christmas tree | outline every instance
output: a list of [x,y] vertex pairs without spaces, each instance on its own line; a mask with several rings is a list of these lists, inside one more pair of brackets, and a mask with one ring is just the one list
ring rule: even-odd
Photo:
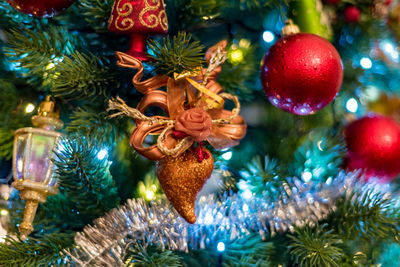
[[400,47],[400,5],[399,1],[281,0],[76,0],[8,0],[0,2],[0,167],[0,236],[0,266],[342,266],[373,266],[398,267],[400,263],[400,111]]

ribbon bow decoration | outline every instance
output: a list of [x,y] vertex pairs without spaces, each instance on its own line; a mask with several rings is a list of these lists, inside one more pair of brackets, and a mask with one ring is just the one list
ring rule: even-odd
[[[218,150],[234,146],[246,135],[246,125],[242,117],[238,115],[241,107],[237,97],[226,93],[222,93],[222,88],[216,79],[221,70],[220,65],[224,59],[219,58],[226,47],[227,41],[221,41],[207,51],[206,56],[208,68],[199,68],[197,72],[188,72],[175,75],[175,79],[164,75],[157,75],[141,82],[144,72],[142,62],[133,57],[121,52],[116,52],[117,62],[119,66],[138,70],[132,80],[134,87],[144,95],[135,109],[127,106],[121,98],[110,100],[108,110],[119,110],[119,112],[111,115],[113,117],[124,114],[135,119],[136,126],[131,135],[130,143],[138,153],[151,160],[159,160],[167,156],[178,156],[190,147],[196,142],[207,140],[214,148]],[[160,108],[168,115],[164,116],[149,116],[143,115],[148,108],[155,106]],[[142,145],[148,135],[158,135],[157,143],[146,147]],[[232,100],[236,107],[231,111],[223,109],[224,99]],[[166,92],[160,89],[166,86]]]

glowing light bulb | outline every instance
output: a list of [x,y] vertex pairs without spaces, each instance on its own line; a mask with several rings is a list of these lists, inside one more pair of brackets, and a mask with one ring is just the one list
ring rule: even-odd
[[217,249],[220,253],[221,252],[225,251],[225,244],[223,242],[219,242],[217,245]]
[[371,59],[367,57],[363,57],[362,59],[361,57],[360,64],[363,69],[371,69],[372,67],[372,63]]
[[369,101],[376,101],[380,95],[380,91],[377,87],[373,86],[369,86],[365,89],[364,93],[364,97]]
[[147,190],[146,193],[146,199],[148,200],[152,200],[154,197],[154,192],[150,190]]
[[243,211],[246,212],[250,209],[249,208],[247,204],[244,204],[243,207]]
[[230,160],[232,157],[232,151],[229,151],[227,152],[223,154],[222,153],[222,158],[225,160]]
[[358,103],[356,99],[355,98],[351,98],[347,100],[346,105],[346,110],[350,112],[355,113],[358,109]]
[[251,43],[250,42],[248,39],[241,39],[239,42],[239,46],[243,48],[249,48]]
[[305,182],[309,182],[310,181],[312,177],[312,173],[308,171],[302,173],[302,177]]
[[394,51],[394,48],[392,44],[391,43],[387,43],[383,46],[385,47],[383,48],[386,52],[391,53]]
[[103,149],[99,151],[97,155],[97,157],[99,160],[103,160],[108,154],[108,151],[105,149]]
[[241,49],[236,49],[232,51],[229,56],[230,60],[234,63],[238,63],[242,61],[244,57],[243,52]]
[[2,209],[0,212],[1,215],[4,216],[8,215],[8,210]]
[[250,190],[248,189],[246,189],[243,193],[243,198],[248,199],[250,199],[252,196],[252,194]]
[[275,38],[274,34],[270,31],[265,31],[263,34],[263,40],[268,43],[269,43],[273,42]]
[[33,104],[29,103],[26,107],[25,109],[26,113],[30,113],[34,111],[35,107]]
[[212,223],[214,218],[212,214],[211,213],[207,213],[204,219],[204,223],[207,225],[213,224]]

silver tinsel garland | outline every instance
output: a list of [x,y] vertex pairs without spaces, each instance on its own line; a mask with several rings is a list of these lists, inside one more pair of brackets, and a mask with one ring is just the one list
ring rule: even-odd
[[337,198],[354,191],[365,192],[372,190],[376,192],[389,192],[387,185],[380,185],[360,182],[359,174],[340,172],[336,178],[323,183],[313,182],[307,183],[300,179],[294,178],[289,179],[282,187],[283,193],[279,199],[274,201],[263,198],[259,198],[237,194],[218,196],[200,196],[197,205],[197,222],[193,225],[188,224],[179,216],[168,202],[147,203],[142,199],[131,199],[124,205],[112,210],[104,216],[96,220],[93,225],[88,226],[75,236],[75,247],[66,252],[70,258],[72,266],[124,266],[123,260],[127,249],[133,242],[140,242],[143,246],[154,245],[172,250],[187,251],[191,249],[201,249],[221,241],[231,240],[244,237],[252,232],[257,232],[263,237],[269,234],[273,235],[277,232],[293,231],[294,226],[311,225],[324,218],[336,208],[335,203]]

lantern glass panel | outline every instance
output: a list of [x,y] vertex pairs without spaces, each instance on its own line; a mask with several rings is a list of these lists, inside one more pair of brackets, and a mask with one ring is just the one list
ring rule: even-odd
[[49,176],[53,174],[52,170],[48,167],[52,167],[51,160],[50,156],[51,156],[55,143],[55,137],[33,134],[31,143],[30,152],[30,158],[26,172],[25,178],[37,182],[44,182]]
[[50,186],[55,186],[58,180],[54,178],[54,165],[52,160],[60,133],[48,130],[32,128],[24,128],[16,131],[16,148],[14,156],[15,172],[15,180],[28,180]]
[[15,164],[16,164],[15,168],[16,170],[14,179],[18,180],[22,180],[23,179],[24,161],[25,156],[26,152],[25,152],[27,148],[28,134],[21,134],[16,137],[16,141],[17,145]]

